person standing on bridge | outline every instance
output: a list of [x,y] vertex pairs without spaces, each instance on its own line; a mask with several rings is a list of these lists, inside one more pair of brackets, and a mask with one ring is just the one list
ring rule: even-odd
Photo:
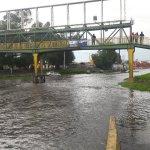
[[140,34],[140,44],[143,44],[144,39],[144,35],[142,31]]
[[138,43],[139,36],[138,31],[135,35],[135,43]]
[[95,44],[96,37],[94,33],[92,36],[92,45],[96,45]]
[[132,44],[133,42],[134,44],[135,39],[135,35],[133,31],[131,34],[130,40]]

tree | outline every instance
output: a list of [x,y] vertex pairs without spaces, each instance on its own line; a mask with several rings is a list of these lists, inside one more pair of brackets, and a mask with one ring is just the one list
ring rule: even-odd
[[97,67],[105,70],[107,69],[111,69],[113,64],[119,60],[120,60],[119,55],[114,51],[116,50],[102,50],[100,51],[99,51],[95,54],[92,55],[92,59],[94,63],[96,66]]
[[0,65],[2,70],[4,65],[5,65],[9,67],[11,74],[12,74],[13,67],[15,66],[16,60],[16,56],[15,58],[16,55],[12,53],[0,53]]
[[[55,52],[51,53],[45,53],[43,57],[45,61],[46,61],[50,64],[55,66],[57,70],[58,69],[59,69],[62,64],[63,66],[64,58],[64,52]],[[74,62],[75,57],[73,52],[71,51],[67,52],[65,52],[65,58],[66,62],[65,60],[66,65],[69,65],[73,60]]]
[[[21,11],[23,12],[18,11],[12,12],[9,14],[10,18],[10,28],[13,29],[17,29],[21,28],[21,16],[23,13],[24,23],[23,25],[26,26],[30,23],[31,23],[32,20],[31,15],[31,10],[29,9],[25,10]],[[0,30],[6,30],[7,28],[7,15],[4,15],[3,20],[0,21]]]
[[[33,23],[31,27],[31,30],[34,31],[35,30],[36,31],[37,30],[36,25],[36,23]],[[43,27],[43,23],[42,22],[38,22],[39,28]],[[39,29],[38,28],[38,30],[39,30]]]
[[[15,55],[17,54],[9,53],[5,53],[2,55],[0,55],[0,62],[1,66],[6,65],[6,64],[11,68],[13,68],[13,66],[28,68],[28,67],[32,62],[32,55],[24,54],[20,54],[16,57]],[[65,36],[62,34],[57,34],[59,33],[53,34],[55,33],[51,32],[50,33],[45,35],[45,33],[36,33],[36,37],[35,35],[32,35],[29,37],[31,41],[35,41],[50,40],[65,40]],[[58,69],[59,67],[59,66],[63,64],[63,61],[64,57],[63,52],[56,52],[54,53],[48,53],[44,55],[45,61],[46,59],[49,63],[50,64],[55,65]],[[21,28],[21,12],[17,11],[16,12],[12,12],[8,15],[10,15],[11,29],[16,29]],[[48,28],[50,27],[50,22],[46,22],[44,25],[42,22],[39,22],[39,26],[40,28],[36,28],[36,23],[33,23],[31,27],[30,31],[39,31],[43,30],[43,28]],[[27,26],[32,20],[31,15],[31,11],[29,10],[23,10],[24,22],[24,26]],[[0,21],[0,30],[6,30],[7,28],[7,15],[6,15],[2,18],[4,19]],[[74,56],[73,52],[66,52],[66,64],[68,64],[74,60]],[[6,38],[8,42],[12,42],[12,41],[17,43],[20,39],[13,36],[10,36]],[[1,39],[0,40],[3,41],[5,41],[4,40],[3,36]],[[5,57],[2,56],[4,55]],[[42,28],[40,27],[44,27]]]
[[7,54],[3,53],[0,53],[0,69],[2,70],[5,63],[5,55]]
[[[2,70],[4,65],[8,65],[11,70],[11,72],[14,66],[21,67],[21,63],[23,67],[27,66],[30,62],[31,64],[30,56],[29,58],[28,54],[20,54],[19,57],[14,53],[0,53],[0,66],[2,67],[0,67]],[[8,15],[10,15],[10,28],[13,29],[17,29],[21,28],[21,12],[17,11],[16,12],[12,12]],[[22,25],[27,26],[30,22],[31,24],[32,19],[31,16],[31,12],[28,8],[28,10],[23,10],[23,13],[22,11],[24,18],[24,24]],[[3,20],[0,21],[0,30],[6,30],[7,28],[7,15],[4,15]],[[12,36],[8,37],[7,37],[9,42],[10,41],[18,42],[18,39],[16,39]],[[2,42],[3,40],[4,39],[0,39]],[[28,58],[28,62],[27,60]]]
[[16,59],[15,63],[16,67],[21,68],[22,67],[27,70],[29,69],[29,67],[33,62],[33,58],[32,54],[20,54],[20,56],[16,58]]

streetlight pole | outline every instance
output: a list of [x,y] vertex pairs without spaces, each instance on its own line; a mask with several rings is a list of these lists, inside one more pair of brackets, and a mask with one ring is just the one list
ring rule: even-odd
[[63,66],[64,70],[66,67],[66,54],[64,50],[64,55]]
[[[122,24],[122,0],[120,0],[120,24]],[[120,27],[120,38],[119,42],[121,45],[122,39],[122,29]],[[119,56],[120,54],[120,48],[119,50]]]
[[126,0],[124,0],[124,20],[126,20]]
[[[120,0],[120,24],[122,24],[122,0]],[[121,44],[122,34],[122,29],[120,29],[120,42]]]
[[[103,25],[103,0],[101,0],[101,25]],[[101,43],[105,42],[104,41],[104,30],[101,30]]]
[[122,0],[120,0],[120,20],[122,20]]

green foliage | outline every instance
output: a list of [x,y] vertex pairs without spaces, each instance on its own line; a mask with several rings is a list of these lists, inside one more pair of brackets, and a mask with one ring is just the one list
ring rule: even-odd
[[[23,67],[26,69],[30,68],[29,67],[29,65],[31,65],[33,61],[32,59],[33,59],[31,54],[20,54],[18,55],[10,53],[0,53],[0,69],[2,69],[5,64],[11,68],[13,68],[13,66],[19,67],[19,68]],[[59,68],[60,65],[63,65],[63,61],[64,57],[63,52],[57,52],[53,53],[45,53],[43,57],[48,63],[56,66],[56,68]],[[33,34],[28,38],[32,41],[42,41],[44,37],[44,40],[56,40],[65,39],[65,38],[64,34],[55,34],[52,32],[51,32],[47,34],[46,35],[41,33],[35,35]],[[15,12],[11,12],[10,15],[10,23],[11,21],[10,28],[13,29],[17,29],[21,28],[21,12],[17,11]],[[43,30],[47,31],[50,26],[50,22],[46,22],[44,25],[42,22],[39,22],[39,27],[43,27],[42,29],[40,28],[36,28],[36,23],[33,24],[32,27],[31,31],[36,31]],[[24,22],[24,26],[30,25],[28,24],[31,23],[32,20],[31,15],[31,11],[29,10],[23,10]],[[66,65],[67,65],[72,62],[75,58],[73,52],[66,52]],[[0,21],[0,30],[6,30],[7,28],[7,15],[6,15],[2,18],[4,19]],[[22,38],[14,37],[13,35],[8,37],[7,36],[7,41],[10,42],[15,42],[24,41],[24,39]],[[0,41],[5,43],[5,39],[2,37],[0,37]],[[11,32],[10,30],[9,32]]]
[[5,62],[5,53],[0,53],[0,69],[2,69]]
[[15,66],[20,68],[23,67],[26,69],[30,68],[29,67],[29,65],[31,65],[33,61],[32,58],[32,54],[22,54],[18,55],[11,53],[0,53],[0,62],[1,70],[4,65],[6,65],[10,67],[8,68],[13,68]]
[[33,62],[33,58],[32,54],[20,54],[20,56],[16,58],[15,65],[17,67],[21,68],[22,67],[26,69],[27,71],[29,68],[29,67]]
[[139,76],[137,76],[134,78],[134,82],[131,82],[125,81],[120,84],[124,87],[128,87],[127,88],[136,90],[145,91],[150,91],[150,73],[147,74]]
[[[45,53],[43,56],[44,60],[48,62],[49,64],[53,65],[57,68],[59,68],[61,64],[62,65],[63,65],[64,57],[64,52],[55,52],[51,53]],[[65,52],[66,60],[65,58],[66,65],[68,65],[75,59],[74,54],[75,53],[68,51],[70,52]]]
[[135,76],[134,81],[138,82],[142,82],[145,81],[150,82],[150,73],[147,74],[146,74],[139,76]]
[[11,68],[14,66],[15,62],[15,54],[11,53],[0,53],[0,63],[2,66],[7,65]]
[[[21,12],[17,11],[15,12],[11,12],[10,15],[10,28],[13,29],[17,29],[21,27]],[[23,10],[24,22],[24,26],[29,25],[27,24],[31,23],[32,19],[31,16],[31,12],[28,8],[27,10]],[[0,24],[0,30],[6,30],[7,26],[7,15],[4,15],[3,20],[0,21],[1,26]]]
[[30,38],[32,42],[33,41],[35,40],[36,41],[42,41],[44,37],[44,40],[56,40],[65,39],[64,35],[62,34],[55,33],[55,35],[52,31],[50,32],[47,31],[49,31],[50,23],[51,22],[47,22],[44,24],[41,22],[39,22],[39,28],[36,27],[36,23],[34,23],[31,27],[30,31],[42,31],[47,32],[47,34],[43,33],[36,33],[36,36],[32,35],[31,36]]
[[97,68],[104,69],[104,70],[111,69],[113,64],[118,61],[118,58],[120,61],[118,54],[114,51],[116,50],[101,50],[103,51],[98,51],[98,53],[92,55],[92,59]]
[[32,77],[31,74],[28,74],[24,75],[0,75],[0,80],[18,80],[27,81],[31,81]]
[[[31,29],[32,31],[37,30],[36,27],[36,23],[34,23],[31,27]],[[39,28],[44,27],[43,26],[43,23],[41,22],[37,23],[39,24]],[[37,29],[39,30],[41,29]]]

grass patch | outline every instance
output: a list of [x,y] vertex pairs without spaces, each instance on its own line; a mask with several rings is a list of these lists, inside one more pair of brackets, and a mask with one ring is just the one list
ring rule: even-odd
[[126,87],[130,89],[144,91],[149,91],[150,93],[150,73],[143,75],[134,77],[134,81],[132,82],[130,82],[126,80],[120,84],[122,85],[120,86]]
[[31,82],[32,78],[32,75],[28,74],[24,74],[26,75],[0,75],[0,80],[16,80],[29,81],[30,80]]

